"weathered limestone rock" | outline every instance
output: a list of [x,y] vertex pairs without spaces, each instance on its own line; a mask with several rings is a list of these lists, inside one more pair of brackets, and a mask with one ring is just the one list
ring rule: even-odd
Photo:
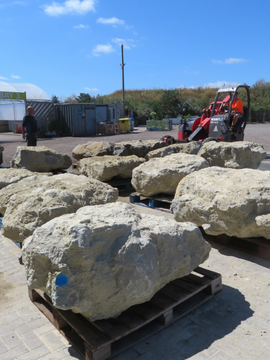
[[118,190],[108,185],[94,179],[88,178],[82,175],[75,175],[66,173],[49,177],[43,176],[35,176],[24,179],[15,184],[9,185],[0,191],[0,198],[1,208],[0,213],[4,214],[1,231],[3,235],[18,242],[22,242],[27,237],[31,235],[36,228],[42,225],[50,220],[63,214],[72,213],[81,207],[88,205],[102,204],[116,201],[118,197]]
[[260,165],[261,161],[266,157],[267,153],[264,151],[263,146],[255,143],[244,141],[237,142],[211,142],[205,143],[199,151],[198,155],[203,157],[208,161],[210,166],[218,166],[237,169],[248,168],[257,169]]
[[192,154],[196,155],[202,146],[202,142],[192,141],[194,142],[175,144],[173,144],[163,148],[154,150],[147,153],[146,155],[146,159],[148,159],[158,157],[162,157],[170,155],[174,153],[179,153],[179,152],[183,153]]
[[114,150],[114,144],[110,142],[105,141],[101,142],[91,142],[91,141],[84,144],[82,144],[75,147],[72,152],[72,157],[78,160],[85,158],[97,156],[112,155]]
[[0,146],[0,166],[3,162],[3,155],[4,147],[2,146]]
[[13,158],[10,163],[10,166],[14,168],[25,168],[31,171],[44,172],[61,169],[67,169],[72,165],[72,161],[70,157],[64,154],[62,154],[52,149],[50,149],[44,146],[31,147],[23,146],[18,146],[15,154]]
[[[34,176],[32,175],[38,174],[25,169],[3,168],[4,169],[0,169],[0,189],[4,188],[4,187],[9,185],[13,183],[16,183],[21,180],[27,177]],[[45,175],[51,176],[52,174],[53,173],[49,173]]]
[[131,182],[136,191],[146,196],[151,196],[162,193],[167,194],[174,195],[175,191],[180,180],[190,173],[204,168],[209,166],[206,160],[199,156],[181,153],[174,154],[164,157],[151,159],[147,162],[139,166],[133,170],[132,178]]
[[114,149],[114,155],[124,156],[135,155],[139,157],[145,157],[148,152],[157,149],[162,148],[166,146],[166,142],[159,140],[131,140],[133,141],[128,141],[124,142],[116,143]]
[[191,223],[181,223],[158,216],[148,215],[141,215],[128,204],[118,203],[81,208],[74,214],[66,215],[56,218],[39,228],[24,242],[22,254],[27,276],[27,283],[30,288],[40,288],[50,296],[55,307],[65,310],[71,309],[74,313],[81,313],[92,320],[103,319],[117,316],[129,307],[149,300],[160,289],[172,280],[185,276],[207,259],[211,246],[204,240],[198,227]]
[[102,181],[106,181],[110,180],[114,177],[127,178],[132,178],[132,170],[140,165],[146,161],[144,158],[139,158],[134,155],[132,156],[124,156],[126,157],[118,156],[111,156],[95,157],[87,158],[80,160],[77,164],[77,168],[82,174],[95,179]]
[[270,171],[264,171],[249,169],[227,169],[219,167],[210,167],[191,174],[184,178],[178,185],[172,205],[174,216],[177,221],[191,221],[199,226],[203,226],[207,234],[214,235],[225,234],[229,236],[234,236],[242,238],[259,237],[264,237],[270,240]]

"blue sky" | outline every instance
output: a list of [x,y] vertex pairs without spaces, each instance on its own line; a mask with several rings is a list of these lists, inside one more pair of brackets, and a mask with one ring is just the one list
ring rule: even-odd
[[242,0],[226,3],[209,0],[169,0],[165,1],[143,0],[130,1],[118,0],[70,0],[66,1],[38,0],[30,0],[14,1],[0,0],[0,25],[1,57],[0,80],[12,83],[31,83],[43,89],[49,96],[56,95],[61,98],[84,92],[94,95],[106,95],[122,88],[121,68],[121,44],[124,44],[125,80],[125,89],[133,89],[174,88],[204,86],[220,86],[225,83],[245,83],[251,86],[261,77],[270,82],[269,49],[268,41],[270,24],[269,17],[270,3],[260,0],[254,2]]

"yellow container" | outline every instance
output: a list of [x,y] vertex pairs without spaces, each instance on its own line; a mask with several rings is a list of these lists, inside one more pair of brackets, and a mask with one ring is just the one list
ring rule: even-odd
[[123,123],[124,125],[125,132],[126,131],[131,131],[131,119],[129,118],[120,118],[119,120],[118,118],[118,123]]

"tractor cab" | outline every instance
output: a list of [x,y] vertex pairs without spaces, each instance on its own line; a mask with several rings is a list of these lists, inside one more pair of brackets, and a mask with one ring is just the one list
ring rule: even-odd
[[[212,110],[211,115],[209,127],[209,133],[208,137],[212,139],[216,139],[220,141],[242,141],[244,138],[244,130],[248,121],[250,108],[250,99],[249,86],[245,85],[239,85],[235,87],[225,88],[219,89],[216,96]],[[232,110],[232,105],[237,96],[242,101],[243,105],[243,112],[239,112],[239,113],[239,117],[234,127],[232,127],[232,121],[235,114],[238,113]]]

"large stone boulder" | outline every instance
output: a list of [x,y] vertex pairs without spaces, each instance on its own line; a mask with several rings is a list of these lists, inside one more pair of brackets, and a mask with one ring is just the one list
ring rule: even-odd
[[4,147],[2,146],[0,146],[0,166],[3,162],[3,155]]
[[75,147],[72,152],[72,157],[78,160],[85,158],[91,157],[108,155],[112,155],[114,150],[114,144],[110,142],[104,141],[102,142],[88,142],[85,144],[81,144]]
[[[24,169],[4,168],[0,170],[0,189],[1,189],[11,184],[16,183],[21,180],[27,177],[34,176],[32,175],[38,174],[25,169]],[[52,173],[49,173],[45,175],[52,175]]]
[[118,190],[102,182],[80,175],[75,175],[66,173],[49,177],[43,176],[35,176],[24,179],[15,184],[9,185],[0,191],[1,212],[4,216],[1,229],[3,235],[18,242],[22,242],[27,237],[31,235],[36,228],[42,225],[50,220],[63,214],[72,213],[84,206],[102,204],[116,201],[118,197]]
[[39,146],[35,147],[29,146],[18,146],[15,154],[13,158],[10,163],[10,166],[14,168],[23,168],[27,169],[31,171],[44,172],[55,170],[67,169],[72,165],[72,161],[70,157],[64,154],[62,154],[52,149],[50,149],[44,146]]
[[202,146],[202,142],[197,141],[193,141],[188,143],[173,144],[163,148],[158,149],[151,151],[146,154],[146,159],[149,159],[157,157],[162,157],[181,152],[182,153],[192,154],[196,155]]
[[245,141],[235,142],[212,142],[205,143],[199,151],[197,155],[201,156],[207,160],[210,166],[218,166],[237,169],[248,168],[257,169],[260,165],[262,160],[266,157],[267,153],[264,151],[263,146],[255,143]]
[[132,178],[131,182],[136,191],[145,196],[153,196],[161,193],[165,194],[174,195],[176,189],[178,184],[184,177],[192,172],[202,169],[209,166],[207,161],[200,156],[181,153],[174,154],[164,157],[151,159],[133,170]]
[[123,156],[106,156],[106,155],[102,157],[95,157],[87,158],[80,160],[77,164],[77,168],[82,174],[95,179],[102,181],[106,181],[110,180],[114,177],[127,178],[132,178],[132,170],[140,165],[146,161],[144,158],[139,158],[135,155],[122,157]]
[[131,140],[133,141],[128,141],[117,143],[115,144],[114,151],[114,155],[124,156],[135,155],[139,157],[145,157],[148,152],[157,149],[162,148],[166,146],[166,142],[159,140]]
[[55,307],[65,310],[69,309],[76,313],[80,313],[93,320],[115,317],[131,306],[150,300],[154,294],[172,280],[185,276],[207,259],[211,246],[204,240],[198,227],[191,223],[181,223],[158,216],[148,215],[141,215],[128,204],[118,203],[81,208],[75,214],[65,215],[52,220],[35,231],[32,236],[24,241],[22,253],[23,261],[26,269],[27,283],[29,287],[41,289],[49,295]]
[[224,234],[241,238],[262,237],[270,239],[270,172],[250,169],[243,169],[237,170],[218,167],[210,167],[191,174],[184,178],[178,185],[172,205],[172,210],[177,221],[189,221],[193,222],[199,226],[203,226],[207,234],[212,235],[217,235]]

